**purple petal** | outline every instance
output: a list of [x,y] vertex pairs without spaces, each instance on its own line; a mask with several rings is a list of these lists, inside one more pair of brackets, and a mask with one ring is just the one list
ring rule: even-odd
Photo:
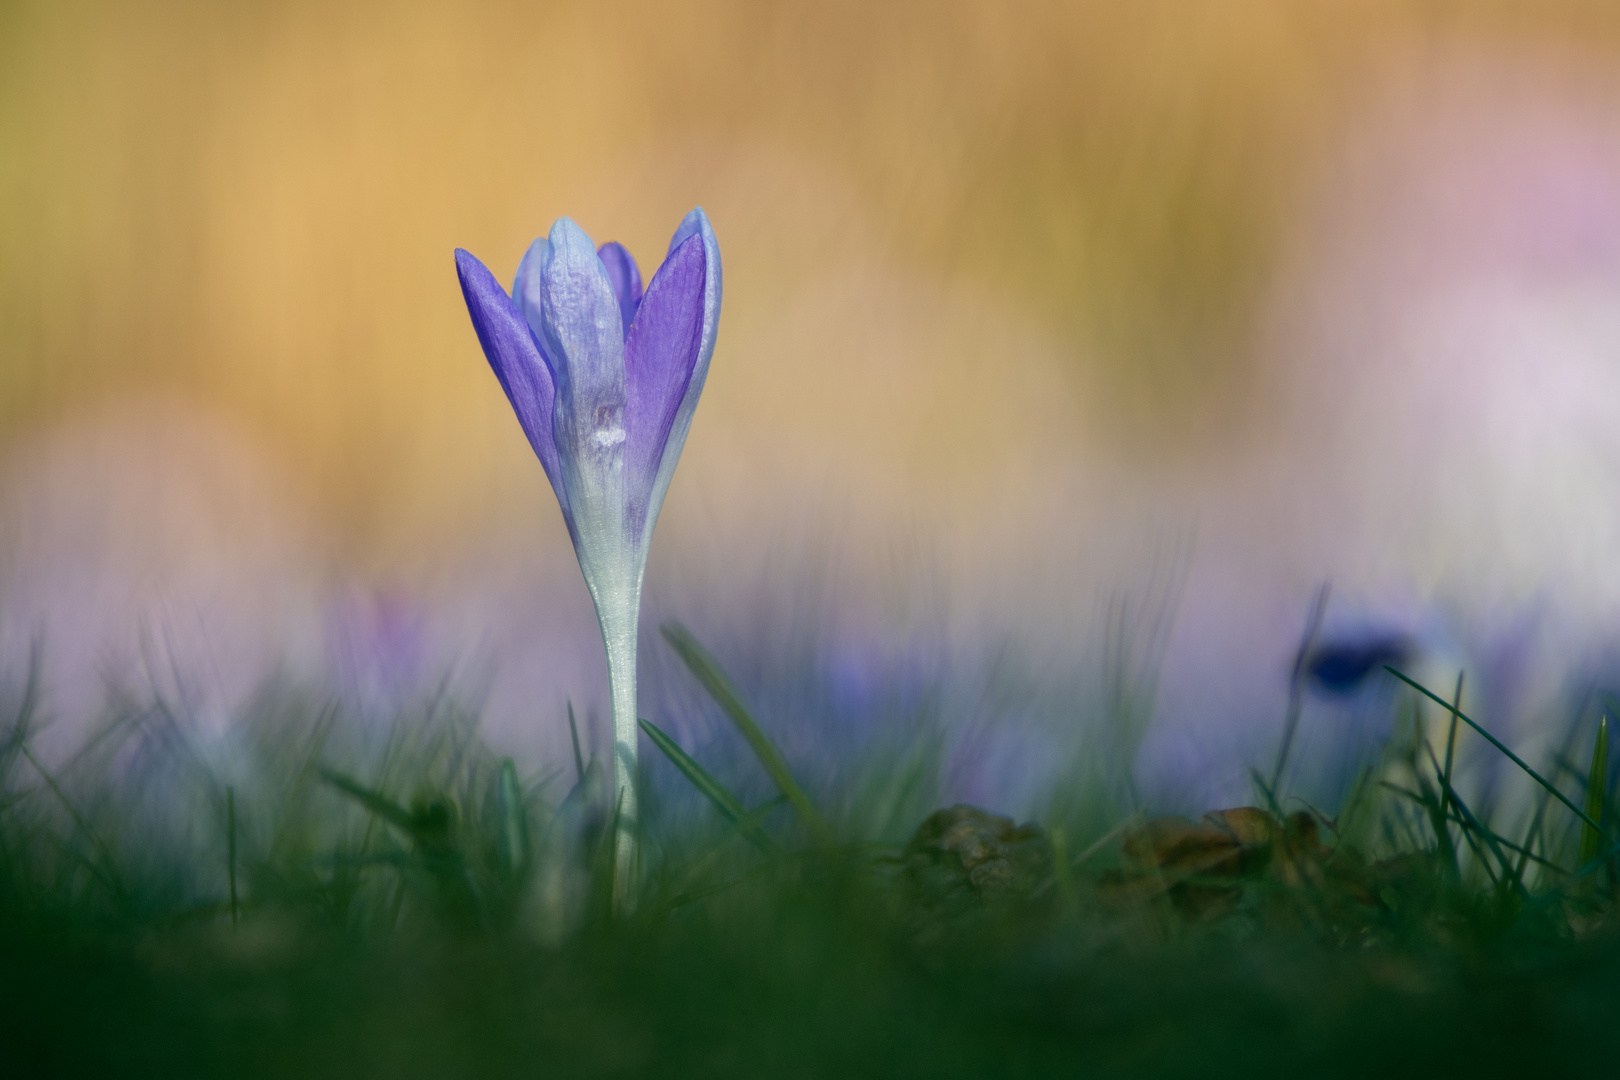
[[601,246],[597,253],[606,270],[619,304],[624,331],[626,338],[643,295],[643,288],[639,268],[627,249],[617,242],[608,242]]
[[562,483],[558,451],[553,435],[554,382],[528,325],[514,303],[488,269],[466,250],[455,250],[458,275],[468,310],[483,351],[515,412],[558,497],[571,532],[573,528],[568,501]]
[[703,341],[706,255],[702,241],[694,236],[678,247],[657,271],[643,299],[626,344],[626,428],[628,435],[625,463],[630,510],[626,525],[631,535],[644,540],[657,511],[651,500],[663,492],[656,489],[656,479],[671,433],[700,356]]
[[[696,208],[683,219],[671,242],[671,263],[675,252],[697,237],[703,250],[703,279],[699,303],[701,313],[699,339],[689,375],[658,455],[656,470],[648,497],[640,539],[644,542],[649,539],[680,455],[703,387],[716,342],[723,290],[720,254],[710,223],[701,208]],[[661,267],[654,279],[654,284],[665,271]],[[641,311],[645,312],[648,300],[644,299]]]

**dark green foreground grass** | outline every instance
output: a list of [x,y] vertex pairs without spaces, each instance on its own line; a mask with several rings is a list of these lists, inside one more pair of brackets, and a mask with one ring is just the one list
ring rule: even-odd
[[703,918],[585,936],[558,951],[503,937],[409,936],[367,944],[307,931],[283,941],[264,928],[223,932],[90,933],[57,923],[7,921],[0,1014],[6,1060],[27,1066],[13,1075],[320,1076],[1019,1076],[1230,1075],[1282,1068],[1325,1074],[1497,1075],[1508,1066],[1531,1071],[1613,1061],[1610,1034],[1620,995],[1620,953],[1608,939],[1555,950],[1406,949],[1346,953],[1291,934],[1234,942],[1209,934],[1165,944],[1100,940],[1092,926],[1058,926],[1013,946],[915,950],[859,905],[811,891],[760,896],[741,919]]
[[[1140,819],[1109,831],[1072,820],[1043,833],[963,812],[964,844],[924,829],[908,843],[863,835],[860,820],[812,804],[762,746],[782,798],[753,814],[697,761],[678,762],[710,801],[650,808],[635,911],[611,912],[600,774],[585,764],[523,782],[454,715],[424,721],[380,747],[345,740],[333,716],[281,701],[247,724],[235,754],[259,765],[229,783],[170,744],[162,711],[133,711],[92,751],[50,772],[28,750],[36,707],[24,692],[0,746],[0,1075],[367,1077],[560,1076],[758,1077],[943,1076],[1496,1075],[1580,1068],[1607,1075],[1620,1005],[1620,938],[1611,915],[1609,842],[1552,801],[1505,850],[1449,786],[1448,769],[1416,738],[1396,750],[1313,841],[1300,817],[1273,816],[1275,840],[1146,856]],[[700,646],[675,636],[683,658],[752,743],[765,738]],[[1593,770],[1586,813],[1605,817],[1603,770]],[[1188,822],[1173,835],[1222,842]]]

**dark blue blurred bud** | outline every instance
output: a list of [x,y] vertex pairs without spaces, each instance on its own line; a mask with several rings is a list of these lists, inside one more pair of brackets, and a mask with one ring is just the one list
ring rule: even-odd
[[1305,661],[1304,672],[1311,685],[1327,693],[1339,695],[1354,694],[1369,678],[1382,674],[1383,665],[1401,667],[1416,654],[1413,645],[1402,636],[1386,635],[1324,643],[1312,650]]

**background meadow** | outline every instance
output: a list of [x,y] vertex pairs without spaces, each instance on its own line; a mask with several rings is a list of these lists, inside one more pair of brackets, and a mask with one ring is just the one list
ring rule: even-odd
[[[605,720],[606,678],[587,598],[547,486],[479,352],[451,272],[451,249],[466,246],[503,276],[558,214],[651,260],[686,209],[705,206],[726,257],[726,304],[714,370],[657,536],[648,578],[643,711],[698,748],[720,737],[720,721],[654,635],[663,619],[686,622],[722,659],[787,748],[828,783],[877,738],[925,730],[940,745],[935,797],[1039,815],[1072,760],[1103,761],[1122,802],[1185,812],[1249,801],[1248,766],[1271,760],[1287,708],[1288,674],[1316,590],[1331,582],[1324,641],[1400,640],[1415,671],[1444,688],[1466,667],[1474,711],[1528,754],[1550,751],[1611,678],[1620,590],[1620,443],[1610,407],[1620,389],[1620,23],[1604,3],[840,4],[376,4],[12,3],[0,9],[0,654],[19,685],[32,641],[43,642],[41,753],[64,756],[112,698],[171,702],[190,737],[224,742],[269,678],[318,688],[382,724],[444,687],[482,712],[487,739],[534,770],[570,755],[565,706]],[[1394,691],[1379,679],[1308,699],[1298,747],[1299,791],[1332,802],[1392,729]]]
[[[36,1076],[961,1076],[1483,1073],[1609,1066],[1618,970],[1614,775],[1595,727],[1620,685],[1620,14],[1611,3],[1225,0],[1218,3],[513,3],[0,2],[0,1061]],[[633,904],[611,907],[603,647],[553,496],[478,348],[451,266],[463,246],[504,277],[559,214],[652,263],[693,205],[712,219],[727,275],[717,354],[652,547],[642,621],[640,712],[673,741],[642,740],[646,806]],[[1557,797],[1474,732],[1380,673],[1390,661],[1463,707],[1557,785]],[[787,764],[747,748],[750,715]]]

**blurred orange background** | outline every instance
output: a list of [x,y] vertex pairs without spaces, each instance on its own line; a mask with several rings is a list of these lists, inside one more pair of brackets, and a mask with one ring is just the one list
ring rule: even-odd
[[[522,442],[479,359],[451,274],[450,249],[464,245],[508,275],[528,241],[562,213],[652,259],[685,209],[702,203],[721,232],[728,280],[725,335],[694,452],[762,409],[845,439],[839,405],[872,393],[870,369],[826,386],[851,343],[825,324],[801,369],[781,361],[783,313],[806,291],[871,265],[1003,308],[1049,339],[1064,366],[1107,400],[1088,414],[1139,453],[1174,453],[1247,424],[1255,314],[1292,212],[1355,104],[1457,42],[1610,56],[1618,20],[1608,6],[1381,3],[1012,3],[392,4],[12,3],[0,24],[0,231],[0,411],[5,436],[85,406],[159,388],[191,395],[242,422],[289,464],[358,551],[372,551],[476,504],[480,476],[512,466]],[[954,385],[905,388],[938,399],[935,426],[916,433],[921,468],[957,469],[950,432],[1019,358],[990,352],[944,371]]]

